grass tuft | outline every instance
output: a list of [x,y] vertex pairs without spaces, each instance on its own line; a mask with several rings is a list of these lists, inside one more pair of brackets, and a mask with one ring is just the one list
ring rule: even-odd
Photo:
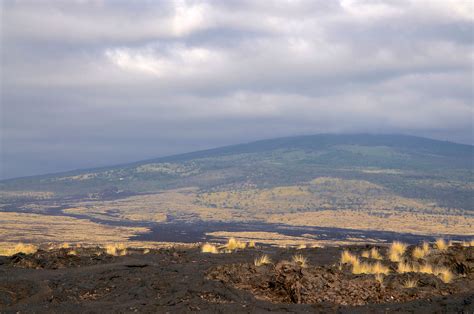
[[375,247],[370,250],[370,256],[372,259],[381,260],[383,259],[381,254],[380,253],[377,248],[376,249]]
[[440,267],[435,270],[436,275],[445,283],[450,283],[454,277],[453,273],[447,268],[445,267]]
[[421,259],[428,255],[430,250],[429,246],[426,242],[424,243],[423,243],[422,247],[415,247],[413,251],[412,252],[412,257],[415,259]]
[[344,250],[341,254],[341,260],[340,258],[341,263],[346,264],[352,264],[352,265],[359,262],[359,259],[354,255],[349,252],[350,251]]
[[366,250],[364,250],[361,255],[361,257],[368,258],[370,258],[370,251]]
[[256,245],[255,241],[250,241],[248,244],[248,248],[255,248],[256,246]]
[[303,268],[307,267],[307,258],[302,255],[298,254],[292,257],[293,262],[299,265]]
[[225,247],[227,250],[232,251],[239,249],[245,249],[246,247],[246,243],[244,242],[239,241],[232,237],[228,240],[228,242],[225,246]]
[[444,239],[440,238],[438,239],[437,239],[435,243],[438,250],[443,251],[447,250],[449,246]]
[[418,286],[418,281],[413,279],[409,279],[407,280],[403,283],[403,287],[406,288],[414,288]]
[[254,265],[257,267],[264,265],[272,263],[271,262],[271,260],[268,255],[263,255],[254,259]]
[[389,249],[389,259],[393,262],[400,262],[401,260],[402,255],[404,254],[407,248],[407,245],[403,243],[396,241],[392,243]]
[[397,270],[400,273],[416,272],[416,269],[411,265],[407,263],[401,262],[399,262]]
[[355,274],[387,274],[390,272],[389,268],[383,265],[379,262],[374,263],[376,264],[371,264],[363,262],[358,261],[353,264],[352,265],[352,273]]
[[108,255],[117,256],[123,256],[127,254],[127,252],[126,245],[122,243],[114,243],[112,244],[108,244],[105,246],[106,252]]
[[204,253],[210,253],[215,254],[219,253],[217,247],[214,245],[207,243],[205,243],[201,248],[201,252]]
[[375,274],[375,280],[381,284],[382,285],[383,285],[384,279],[384,275],[380,273],[376,273],[378,274]]

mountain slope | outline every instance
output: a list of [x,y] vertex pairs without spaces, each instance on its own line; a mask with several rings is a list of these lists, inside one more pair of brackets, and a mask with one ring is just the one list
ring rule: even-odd
[[473,166],[474,146],[464,145],[404,135],[318,135],[282,138],[255,142],[166,157],[111,167],[73,171],[64,173],[24,178],[5,180],[0,183],[0,190],[4,192],[17,191],[51,192],[58,196],[81,195],[106,191],[126,190],[130,193],[149,193],[163,190],[187,187],[196,187],[202,192],[257,189],[306,184],[317,178],[334,178],[372,183],[389,190],[399,196],[435,202],[442,207],[473,210]]

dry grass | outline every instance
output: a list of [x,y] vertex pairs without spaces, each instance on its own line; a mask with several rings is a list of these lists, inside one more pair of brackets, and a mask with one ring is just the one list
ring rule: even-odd
[[304,249],[308,248],[307,247],[306,244],[302,244],[298,245],[297,249],[299,250]]
[[354,265],[354,264],[359,262],[359,260],[356,256],[352,254],[348,251],[344,250],[341,254],[341,260],[340,258],[341,263],[345,264],[349,264]]
[[361,262],[357,260],[358,261],[353,264],[352,265],[352,273],[355,274],[387,274],[390,272],[389,268],[383,265],[379,262],[372,264]]
[[307,258],[300,254],[297,254],[293,256],[292,259],[293,262],[299,265],[303,268],[307,267]]
[[256,246],[256,245],[255,241],[250,241],[248,244],[248,248],[255,248]]
[[364,250],[361,255],[361,257],[368,258],[370,258],[370,251],[366,250]]
[[445,283],[450,283],[454,277],[453,273],[448,269],[444,267],[440,267],[442,268],[437,268],[435,271],[437,276]]
[[402,262],[401,261],[398,265],[397,270],[400,273],[416,272],[416,269],[410,264]]
[[114,243],[112,244],[107,244],[105,247],[106,252],[108,255],[117,256],[123,256],[127,255],[127,251],[126,246],[124,243]]
[[423,265],[418,268],[418,272],[423,273],[430,274],[434,274],[434,270],[433,266],[429,264],[424,264],[426,265]]
[[392,243],[389,249],[389,259],[393,262],[400,262],[402,256],[405,252],[407,248],[407,245],[403,243],[396,241]]
[[375,280],[381,284],[382,285],[383,285],[384,279],[384,275],[380,273],[376,273],[378,274],[375,274]]
[[376,249],[375,247],[370,250],[370,256],[372,259],[381,260],[383,259],[381,254],[380,253],[377,248]]
[[428,255],[430,251],[430,249],[428,243],[425,242],[421,247],[416,247],[412,252],[412,257],[415,259],[421,259]]
[[207,243],[205,243],[201,248],[201,252],[204,253],[210,253],[215,254],[219,253],[217,247],[214,245]]
[[150,253],[150,249],[147,248],[143,250],[143,254],[149,254]]
[[262,255],[254,260],[254,265],[257,267],[264,265],[272,263],[271,262],[271,260],[268,255]]
[[245,249],[246,247],[246,243],[244,242],[239,241],[232,237],[228,240],[228,241],[225,247],[227,250],[232,251],[239,249]]
[[447,250],[449,246],[444,239],[440,238],[436,240],[435,244],[438,250],[443,251]]
[[77,256],[77,251],[76,250],[72,250],[68,252],[67,255],[73,256]]
[[418,286],[418,281],[413,279],[409,279],[407,280],[403,283],[403,287],[406,288],[414,288]]
[[19,253],[28,254],[33,254],[38,251],[38,247],[35,245],[31,244],[17,243],[13,248],[0,248],[0,256],[11,256]]

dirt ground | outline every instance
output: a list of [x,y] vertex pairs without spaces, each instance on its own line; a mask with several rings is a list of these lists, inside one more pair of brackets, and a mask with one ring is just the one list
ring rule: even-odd
[[[396,264],[385,260],[381,261],[392,271],[378,282],[372,274],[353,275],[347,265],[340,265],[339,260],[343,248],[358,254],[369,247],[341,247],[315,248],[298,250],[267,247],[246,249],[226,254],[204,254],[197,248],[177,248],[152,250],[146,254],[142,249],[129,249],[126,256],[109,256],[101,248],[72,248],[41,251],[31,255],[18,254],[10,257],[0,257],[0,313],[34,312],[39,313],[62,313],[66,312],[85,313],[122,312],[179,313],[193,311],[218,313],[291,312],[328,312],[351,313],[380,312],[430,312],[474,312],[474,247],[455,246],[443,253],[435,252],[427,258],[430,263],[447,267],[454,273],[454,279],[448,284],[434,275],[417,273],[396,273]],[[266,253],[273,261],[270,265],[254,266],[254,259]],[[307,257],[307,267],[291,261],[295,253]],[[418,284],[413,288],[404,288],[406,280],[415,280]],[[385,248],[379,249],[385,255]]]

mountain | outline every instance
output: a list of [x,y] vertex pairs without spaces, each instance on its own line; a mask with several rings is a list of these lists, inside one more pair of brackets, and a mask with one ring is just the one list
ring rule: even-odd
[[128,194],[149,193],[172,189],[194,187],[203,192],[270,188],[306,184],[317,178],[330,178],[368,182],[389,190],[399,196],[435,202],[441,207],[473,210],[473,166],[474,146],[403,135],[341,135],[319,134],[321,135],[302,136],[272,139],[159,158],[122,165],[93,169],[79,170],[61,173],[0,181],[0,190],[4,192],[32,191],[37,192],[49,192],[61,197],[91,195],[89,194],[104,195],[123,192]]

